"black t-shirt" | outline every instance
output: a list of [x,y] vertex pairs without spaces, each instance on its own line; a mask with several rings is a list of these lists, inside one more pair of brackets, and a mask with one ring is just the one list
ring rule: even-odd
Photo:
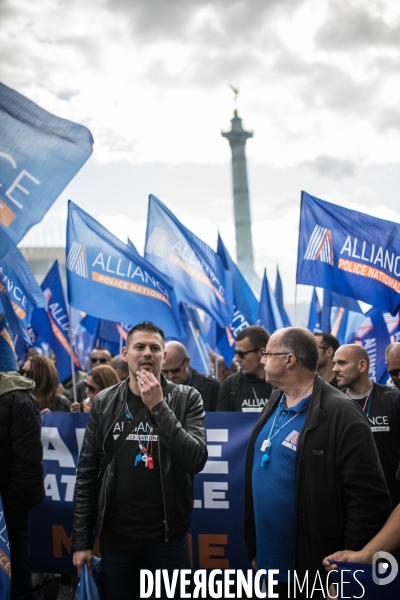
[[[144,418],[139,426],[128,437],[115,457],[115,482],[113,495],[105,516],[100,537],[100,549],[103,554],[127,554],[156,545],[165,539],[164,522],[165,518],[159,464],[158,434],[154,432],[153,428]],[[141,397],[135,394],[128,388],[127,401],[127,407],[118,419],[110,433],[110,439],[116,440],[126,424],[144,407]],[[153,468],[147,467],[142,457],[147,455],[147,464],[152,462]]]
[[396,478],[396,473],[400,460],[400,390],[374,383],[371,395],[366,395],[356,398],[352,398],[364,411],[368,419],[377,449],[382,467],[392,500],[393,507],[400,503],[400,483]]
[[253,375],[245,375],[240,371],[226,378],[221,387],[217,407],[217,411],[261,412],[271,395],[273,387],[263,379],[258,378]]

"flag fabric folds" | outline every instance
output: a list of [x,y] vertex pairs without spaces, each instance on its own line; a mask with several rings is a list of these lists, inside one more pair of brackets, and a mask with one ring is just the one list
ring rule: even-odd
[[287,314],[284,306],[283,293],[283,287],[281,278],[278,266],[277,268],[276,276],[275,293],[275,297],[277,304],[284,326],[285,327],[291,327],[291,322]]
[[266,270],[264,270],[264,275],[262,285],[258,314],[258,324],[265,328],[272,335],[275,331],[284,327],[283,321],[278,308],[274,294],[273,294],[266,275]]
[[11,585],[11,564],[9,543],[6,524],[1,495],[0,493],[0,599],[6,600],[10,597]]
[[88,214],[70,201],[69,206],[67,230],[67,260],[66,260],[69,303],[76,308],[94,317],[117,322],[136,323],[146,320],[154,320],[165,333],[180,338],[185,336],[179,317],[179,311],[172,280],[161,272],[118,239]]
[[14,246],[18,244],[32,226],[40,221],[63,190],[83,165],[92,153],[93,138],[89,130],[85,127],[63,119],[49,113],[16,91],[0,83],[0,137],[1,141],[0,156],[1,175],[0,198],[0,258]]
[[230,324],[233,313],[232,281],[229,274],[224,268],[218,255],[206,244],[180,223],[167,207],[154,196],[150,194],[145,249],[145,258],[163,272],[174,279],[176,295],[179,301],[202,309],[213,317],[222,328]]
[[390,338],[383,312],[379,309],[373,307],[365,315],[363,322],[358,327],[354,334],[354,338],[350,338],[346,343],[356,343],[362,345],[367,352],[370,360],[369,373],[370,379],[378,383],[385,383],[388,377],[385,361],[385,351],[390,342]]
[[16,362],[15,357],[15,349],[13,340],[10,333],[7,328],[5,321],[5,317],[2,312],[0,315],[0,372],[15,371],[17,370]]
[[319,301],[315,287],[313,290],[310,306],[308,324],[308,329],[313,332],[322,332],[321,326],[322,314],[322,308]]
[[9,330],[15,335],[21,335],[28,343],[32,343],[26,331],[30,323],[32,312],[35,306],[42,307],[46,306],[46,301],[42,291],[35,279],[30,268],[18,248],[14,245],[0,260],[0,313],[4,312]]
[[216,330],[216,341],[217,347],[224,359],[226,365],[230,366],[234,357],[234,350],[236,337],[239,332],[251,325],[253,325],[257,322],[258,308],[259,304],[252,290],[239,269],[231,257],[222,240],[221,236],[218,233],[217,253],[221,260],[224,268],[230,272],[232,281],[234,312],[230,325],[223,328],[217,325]]
[[[31,326],[35,333],[40,335],[49,345],[54,352],[56,357],[56,365],[60,382],[67,380],[72,374],[70,350],[70,325],[67,305],[65,301],[58,262],[56,260],[43,281],[41,286],[48,305],[44,308],[35,308],[32,313]],[[75,370],[81,368],[80,362],[75,352],[73,358]]]
[[[185,333],[185,338],[179,340],[186,348],[190,361],[190,366],[199,372],[208,375],[210,374],[210,360],[207,349],[205,335],[202,324],[196,309],[187,305],[180,303],[180,310],[181,320]],[[173,338],[168,337],[167,341]]]
[[296,283],[319,286],[368,303],[395,314],[400,310],[400,225],[326,202],[302,192],[301,211]]

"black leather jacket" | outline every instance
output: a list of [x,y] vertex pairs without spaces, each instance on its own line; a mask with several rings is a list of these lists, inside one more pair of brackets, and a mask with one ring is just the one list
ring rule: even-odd
[[[208,457],[206,435],[205,414],[200,394],[193,388],[183,385],[177,385],[162,402],[146,414],[146,418],[153,426],[159,437],[159,457],[165,516],[164,525],[167,539],[185,533],[189,527],[193,505],[193,475],[199,472],[203,469]],[[96,397],[89,415],[79,460],[74,501],[74,527],[72,551],[91,549],[93,545],[93,535],[98,518],[96,531],[100,534],[102,523],[114,488],[114,460],[108,465],[102,480],[98,477],[101,466],[108,448],[110,430],[124,408],[129,383],[129,379],[99,393]],[[166,386],[166,380],[162,377],[162,387]]]

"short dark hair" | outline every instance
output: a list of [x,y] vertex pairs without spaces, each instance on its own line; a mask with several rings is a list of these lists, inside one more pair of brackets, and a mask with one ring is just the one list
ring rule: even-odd
[[247,337],[256,347],[262,348],[266,347],[270,337],[269,333],[264,327],[256,325],[247,327],[245,330],[240,331],[236,337],[236,341],[240,341]]
[[126,344],[126,348],[129,345],[130,339],[135,332],[138,331],[153,333],[159,334],[162,339],[165,343],[165,337],[164,333],[160,328],[150,321],[144,321],[144,322],[134,325],[129,331],[127,335]]
[[313,372],[317,370],[318,360],[318,345],[314,335],[307,329],[299,327],[289,327],[281,331],[283,332],[279,339],[279,351],[287,351],[295,355],[299,364],[304,368]]
[[315,337],[316,336],[321,336],[324,344],[331,348],[336,352],[336,351],[340,346],[341,345],[338,339],[333,335],[329,333],[319,332],[314,332]]
[[94,351],[105,351],[109,353],[111,358],[113,355],[109,349],[105,347],[101,346],[96,346],[91,349],[91,354]]

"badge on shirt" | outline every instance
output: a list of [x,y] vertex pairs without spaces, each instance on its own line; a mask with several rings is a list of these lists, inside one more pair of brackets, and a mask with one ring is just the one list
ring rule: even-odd
[[285,439],[281,444],[292,450],[296,452],[297,450],[297,445],[299,437],[299,432],[295,430],[293,430]]

